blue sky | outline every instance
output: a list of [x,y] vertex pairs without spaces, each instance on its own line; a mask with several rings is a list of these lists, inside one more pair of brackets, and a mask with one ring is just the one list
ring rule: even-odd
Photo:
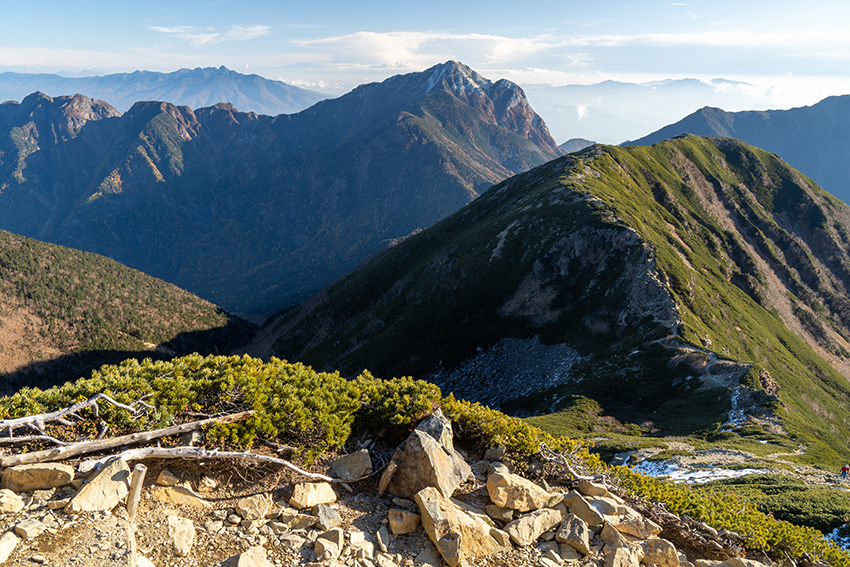
[[773,91],[778,102],[784,96],[788,105],[819,100],[823,95],[850,93],[850,4],[841,2],[731,1],[617,1],[471,2],[434,0],[426,2],[382,1],[363,2],[224,0],[207,2],[184,0],[133,2],[44,0],[38,4],[1,0],[3,17],[0,26],[0,71],[55,72],[68,75],[125,72],[141,69],[169,72],[183,67],[222,66],[340,95],[360,83],[379,80],[394,74],[420,70],[449,59],[460,60],[491,79],[506,78],[522,84],[585,84],[609,79],[634,82],[690,77],[706,80],[717,77],[745,81]]

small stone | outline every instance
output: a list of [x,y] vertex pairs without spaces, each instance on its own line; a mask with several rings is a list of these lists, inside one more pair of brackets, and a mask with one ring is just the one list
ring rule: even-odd
[[337,497],[330,484],[325,482],[318,483],[299,483],[294,486],[293,490],[293,494],[288,503],[298,509],[311,508],[319,504],[328,504],[336,501]]
[[272,563],[267,560],[267,553],[265,548],[260,545],[256,545],[251,547],[242,553],[231,557],[221,563],[220,567],[275,567]]
[[398,535],[410,533],[414,532],[420,524],[420,515],[410,511],[399,509],[391,509],[388,514],[388,518],[390,529],[394,535]]
[[559,554],[563,560],[568,561],[574,561],[582,558],[582,556],[580,552],[570,545],[566,543],[560,543],[559,546]]
[[223,522],[220,520],[209,520],[204,523],[204,529],[209,533],[217,533],[223,529]]
[[11,490],[7,489],[0,489],[0,514],[15,514],[24,508],[24,503],[23,498]]
[[322,530],[326,531],[336,527],[342,524],[342,519],[339,513],[335,510],[324,504],[318,504],[313,509],[313,514],[316,518],[316,525]]
[[397,497],[395,497],[391,500],[393,504],[401,508],[411,509],[415,508],[415,503],[411,500],[406,499]]
[[388,551],[388,546],[390,542],[390,537],[386,526],[383,524],[376,534],[376,538],[378,546],[382,552],[387,553]]
[[42,555],[38,554],[37,554],[30,556],[30,560],[35,563],[42,564],[46,563],[46,557]]
[[26,518],[15,525],[14,530],[17,535],[24,539],[32,539],[37,537],[47,529],[47,526],[37,520],[30,518]]
[[212,505],[188,488],[181,486],[173,486],[169,487],[158,487],[152,493],[154,498],[159,501],[167,504],[191,506],[197,508],[212,508]]
[[184,557],[190,554],[196,533],[192,520],[174,515],[167,515],[168,533],[175,555],[179,557]]
[[244,519],[249,520],[257,520],[264,519],[271,506],[271,500],[264,494],[258,494],[240,499],[236,504],[235,508],[237,513]]
[[163,469],[158,476],[156,483],[161,486],[165,486],[168,487],[177,485],[181,481],[173,472],[168,469]]

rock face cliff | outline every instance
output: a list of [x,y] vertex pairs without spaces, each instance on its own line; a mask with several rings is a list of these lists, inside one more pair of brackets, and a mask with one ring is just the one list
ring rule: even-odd
[[540,118],[531,110],[520,88],[506,81],[492,83],[461,64],[449,62],[423,72],[394,77],[382,83],[365,85],[338,99],[324,101],[300,113],[273,117],[241,112],[226,104],[195,110],[159,102],[139,102],[122,115],[104,103],[79,96],[51,98],[39,93],[0,106],[0,226],[13,232],[103,254],[185,288],[234,312],[268,314],[305,298],[395,240],[425,228],[471,201],[489,185],[561,154]]
[[850,209],[772,155],[732,139],[684,137],[649,148],[594,147],[551,162],[495,186],[466,208],[375,258],[266,329],[279,338],[271,353],[351,373],[367,368],[379,375],[426,375],[448,391],[520,414],[558,411],[574,393],[593,397],[611,414],[669,432],[689,432],[728,420],[733,409],[767,420],[775,411],[784,425],[831,447],[845,446],[829,424],[843,414],[837,401],[850,394],[845,377],[849,327],[847,291],[850,287]]

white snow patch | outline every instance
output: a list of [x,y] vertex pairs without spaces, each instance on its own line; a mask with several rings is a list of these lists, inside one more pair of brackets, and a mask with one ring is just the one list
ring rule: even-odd
[[726,469],[718,467],[711,467],[703,469],[691,470],[666,461],[644,461],[632,467],[634,471],[648,476],[664,478],[673,482],[700,483],[723,479],[735,478],[751,474],[762,474],[769,471],[762,469]]

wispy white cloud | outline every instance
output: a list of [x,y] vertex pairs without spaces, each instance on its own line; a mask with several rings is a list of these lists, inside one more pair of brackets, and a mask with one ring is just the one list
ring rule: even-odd
[[381,33],[361,31],[355,33],[324,38],[294,41],[297,45],[321,51],[329,64],[355,64],[371,66],[388,66],[400,69],[417,68],[447,59],[460,59],[465,61],[502,62],[516,61],[563,46],[564,42],[547,35],[517,38],[486,34],[457,34],[437,32],[395,32]]
[[226,32],[219,32],[210,27],[204,28],[192,26],[148,26],[153,31],[173,35],[178,38],[187,40],[196,46],[200,46],[230,41],[245,41],[271,34],[271,26],[261,25],[253,25],[251,26],[231,26]]

